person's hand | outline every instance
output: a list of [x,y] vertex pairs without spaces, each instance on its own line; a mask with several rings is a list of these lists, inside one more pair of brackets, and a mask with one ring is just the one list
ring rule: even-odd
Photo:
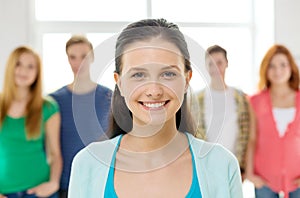
[[249,176],[248,174],[247,178],[254,184],[255,188],[260,188],[267,185],[267,182],[259,176],[255,175],[251,175]]
[[243,183],[246,178],[246,174],[245,173],[241,173],[241,174],[242,181]]
[[299,189],[300,185],[300,178],[298,178],[294,180],[295,185],[297,185]]
[[1,194],[0,193],[0,198],[7,198],[7,197]]
[[37,186],[27,190],[27,193],[30,194],[34,194],[39,197],[48,197],[57,191],[58,191],[59,185],[57,182],[46,182],[44,183],[43,183]]

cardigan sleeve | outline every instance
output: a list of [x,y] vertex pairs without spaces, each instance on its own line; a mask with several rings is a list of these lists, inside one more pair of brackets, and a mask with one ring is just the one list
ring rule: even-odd
[[233,198],[242,198],[243,196],[243,192],[241,187],[242,185],[240,169],[237,160],[233,159],[232,159],[230,164],[229,165],[229,179],[230,177],[229,183],[230,197]]
[[85,171],[81,169],[81,168],[83,164],[82,163],[83,161],[80,155],[77,154],[74,158],[71,169],[71,173],[69,186],[68,191],[68,198],[82,198],[84,197],[84,193],[82,191],[83,187],[82,189],[82,180],[85,179],[81,177],[85,174],[82,174],[82,171]]
[[114,151],[116,147],[116,142],[119,140],[120,136],[106,141],[92,143],[86,147],[76,154],[72,163],[70,180],[68,192],[68,198],[82,198],[104,197],[105,189],[109,171],[112,158]]

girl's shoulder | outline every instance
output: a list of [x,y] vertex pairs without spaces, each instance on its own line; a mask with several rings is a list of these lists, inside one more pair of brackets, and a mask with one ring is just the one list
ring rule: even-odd
[[45,96],[47,97],[43,97],[43,105],[42,110],[46,120],[54,114],[58,112],[59,112],[59,107],[57,102],[50,96]]
[[88,163],[92,164],[101,162],[102,163],[106,164],[110,164],[113,155],[115,150],[117,147],[119,139],[122,136],[118,136],[116,137],[108,140],[90,143],[90,144],[78,152],[75,157],[74,160],[75,163],[81,163],[88,164]]
[[45,96],[43,98],[43,104],[44,106],[48,106],[51,105],[49,106],[57,105],[57,104],[56,100],[51,96],[49,95]]
[[230,151],[220,144],[219,143],[215,143],[209,142],[196,138],[191,135],[189,135],[189,139],[191,147],[193,151],[195,158],[198,158],[201,163],[216,165],[221,164],[215,162],[222,162],[221,165],[228,164],[233,164],[234,166],[238,166],[238,162],[236,158]]
[[259,91],[250,96],[250,99],[255,99],[260,97],[265,96],[269,94],[269,90],[268,89],[264,89],[264,90]]

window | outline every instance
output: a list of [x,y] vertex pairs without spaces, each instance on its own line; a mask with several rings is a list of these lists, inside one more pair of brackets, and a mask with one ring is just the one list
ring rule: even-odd
[[[225,80],[229,85],[233,85],[240,88],[244,90],[250,90],[252,85],[251,83],[247,83],[252,81],[252,75],[248,75],[252,73],[252,61],[253,55],[251,50],[252,46],[251,37],[251,30],[247,27],[190,27],[181,29],[186,35],[188,35],[198,43],[205,49],[210,46],[217,44],[221,46],[227,50],[227,55],[229,63],[226,73]],[[195,87],[197,91],[200,88]]]
[[146,0],[132,0],[128,1],[112,0],[73,0],[35,0],[36,14],[36,19],[40,21],[125,21],[130,21],[137,20],[142,18],[146,18]]
[[[125,1],[113,0],[109,1],[99,0],[88,0],[84,1],[76,0],[36,0],[34,5],[35,15],[33,16],[33,25],[37,29],[34,42],[42,52],[43,56],[45,84],[45,92],[50,92],[62,86],[71,82],[73,78],[67,59],[65,52],[65,44],[72,34],[77,33],[85,34],[92,42],[95,48],[104,41],[111,38],[129,23],[138,20],[145,18],[165,18],[169,21],[178,23],[183,33],[198,43],[204,50],[211,45],[217,44],[223,47],[227,50],[228,54],[229,65],[226,76],[226,82],[230,85],[240,88],[247,93],[254,93],[258,77],[258,70],[260,61],[265,50],[274,42],[273,21],[273,0],[262,1],[254,0],[187,0],[183,1],[175,0],[133,0]],[[113,89],[114,85],[112,72],[114,66],[113,59],[105,67],[105,73],[100,76],[95,76],[94,80]],[[202,74],[198,70],[194,70],[194,76],[191,83],[193,90],[198,91],[207,85]]]
[[166,18],[172,18],[173,21],[184,22],[207,23],[251,23],[252,11],[252,0],[228,0],[224,1],[220,0],[187,0],[183,1],[165,0],[152,0],[152,8],[153,14],[151,15],[155,18],[163,16]]
[[[42,50],[44,66],[44,84],[47,93],[54,91],[64,85],[71,83],[73,79],[73,74],[70,67],[68,62],[66,53],[65,48],[66,41],[71,37],[71,33],[44,33],[42,43],[43,47]],[[91,71],[91,76],[94,81],[99,81],[99,83],[105,84],[109,87],[114,87],[113,76],[113,65],[101,76],[105,79],[98,79],[98,76],[93,75],[93,71]],[[93,43],[93,47],[97,50],[97,46],[103,41],[111,37],[114,34],[104,33],[89,33],[91,34],[86,34],[87,38]],[[95,55],[95,60],[97,57]]]

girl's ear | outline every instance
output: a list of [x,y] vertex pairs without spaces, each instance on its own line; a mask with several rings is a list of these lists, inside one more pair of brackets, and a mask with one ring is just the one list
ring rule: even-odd
[[121,82],[121,78],[119,74],[115,72],[114,73],[114,78],[116,85],[117,85],[120,92],[121,96],[123,96]]
[[189,85],[189,83],[192,77],[192,71],[190,70],[186,73],[185,77],[186,75],[186,81],[185,90],[185,94],[187,92]]

